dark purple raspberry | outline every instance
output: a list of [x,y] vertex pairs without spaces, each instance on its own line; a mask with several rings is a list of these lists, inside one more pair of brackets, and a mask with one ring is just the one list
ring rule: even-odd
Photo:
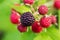
[[31,26],[32,24],[35,20],[34,16],[29,12],[26,12],[21,16],[20,21],[21,19],[21,24],[25,26]]

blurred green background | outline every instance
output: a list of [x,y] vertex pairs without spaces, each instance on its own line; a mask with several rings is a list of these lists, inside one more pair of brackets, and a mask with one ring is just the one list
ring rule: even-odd
[[[15,25],[10,22],[10,17],[12,7],[10,6],[15,4],[13,3],[18,3],[18,4],[22,3],[22,0],[0,0],[0,29],[5,31],[5,38],[4,36],[3,40],[60,40],[60,31],[58,29],[57,30],[53,24],[52,27],[48,28],[46,33],[45,31],[44,31],[38,34],[33,33],[29,28],[29,31],[25,33],[20,33],[17,29],[17,25]],[[34,6],[38,5],[36,4],[40,5],[46,2],[48,0],[39,0],[39,2],[37,1]],[[27,10],[28,10],[28,9],[27,8]],[[22,10],[21,9],[21,11],[22,11]]]

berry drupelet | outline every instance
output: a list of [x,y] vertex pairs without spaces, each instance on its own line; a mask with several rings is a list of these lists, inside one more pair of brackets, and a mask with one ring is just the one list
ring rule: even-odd
[[40,33],[43,29],[43,28],[38,21],[35,21],[32,25],[32,31],[35,33]]
[[30,5],[34,3],[34,0],[24,0],[22,1],[26,4],[30,4]]
[[39,6],[38,10],[39,14],[43,15],[47,14],[48,10],[48,7],[44,5],[40,5],[42,6]]
[[26,32],[27,31],[27,27],[20,24],[20,26],[19,24],[17,29],[21,32]]
[[49,17],[44,16],[44,18],[43,16],[40,20],[40,23],[42,27],[47,28],[51,25],[52,21],[51,23],[51,18]]
[[34,16],[29,12],[26,12],[22,15],[21,16],[20,21],[21,19],[21,24],[25,26],[31,26],[32,24],[35,20]]

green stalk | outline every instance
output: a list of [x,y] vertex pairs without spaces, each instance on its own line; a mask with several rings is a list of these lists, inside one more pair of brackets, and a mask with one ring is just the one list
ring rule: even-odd
[[58,25],[60,31],[60,8],[58,11]]

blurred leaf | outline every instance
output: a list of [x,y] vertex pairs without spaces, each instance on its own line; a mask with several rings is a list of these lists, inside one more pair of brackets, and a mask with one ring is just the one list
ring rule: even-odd
[[34,40],[54,40],[45,32],[40,33],[39,35],[34,38]]
[[25,12],[31,12],[30,8],[26,6],[22,5],[23,6],[13,6],[12,8],[21,13],[22,14]]
[[59,29],[57,29],[56,30],[55,25],[52,25],[51,27],[47,29],[47,32],[50,37],[55,40],[60,40],[59,33],[59,31],[58,33]]
[[4,3],[4,0],[0,0],[0,5],[3,1]]

